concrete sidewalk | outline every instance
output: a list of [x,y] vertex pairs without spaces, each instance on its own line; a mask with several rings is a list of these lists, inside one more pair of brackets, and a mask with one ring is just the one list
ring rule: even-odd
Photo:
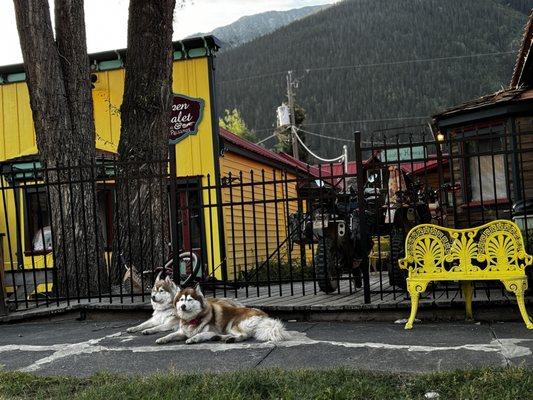
[[140,336],[126,333],[126,328],[140,321],[118,319],[110,321],[83,321],[69,320],[54,322],[41,322],[0,325],[0,367],[9,370],[31,371],[40,374],[86,376],[101,371],[108,371],[143,375],[171,370],[194,371],[227,371],[243,369],[277,367],[290,369],[311,368],[325,368],[339,366],[379,371],[406,372],[422,372],[513,365],[533,366],[533,332],[528,330],[520,323],[500,323],[486,324],[464,323],[420,323],[411,331],[405,331],[402,324],[384,323],[358,323],[324,322],[315,323],[287,322],[287,328],[294,332],[292,340],[275,345],[251,341],[237,344],[207,343],[192,345],[179,344],[155,345],[156,336]]

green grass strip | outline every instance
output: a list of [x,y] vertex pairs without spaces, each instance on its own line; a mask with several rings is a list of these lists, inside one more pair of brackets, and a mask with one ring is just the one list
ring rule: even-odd
[[148,377],[130,376],[101,373],[89,378],[55,377],[46,377],[17,372],[0,372],[0,399],[89,399],[93,400],[132,399],[177,399],[181,400],[222,399],[234,400],[277,399],[423,399],[426,392],[435,391],[440,394],[440,399],[481,399],[485,400],[526,399],[533,393],[533,372],[525,368],[505,368],[425,374],[398,374],[365,372],[346,369],[331,369],[320,371],[253,370],[218,374],[192,374],[172,373],[153,375]]

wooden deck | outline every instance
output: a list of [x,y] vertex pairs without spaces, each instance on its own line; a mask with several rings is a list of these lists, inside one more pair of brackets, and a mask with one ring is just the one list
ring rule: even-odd
[[[339,290],[335,293],[327,294],[320,292],[318,286],[315,282],[296,282],[292,284],[274,284],[267,286],[233,289],[229,287],[225,289],[217,289],[214,293],[210,290],[205,291],[207,296],[235,298],[245,305],[261,308],[268,311],[291,312],[318,312],[322,311],[345,312],[391,310],[407,310],[410,306],[410,301],[406,293],[396,291],[389,285],[386,276],[380,281],[379,275],[373,274],[371,278],[371,303],[365,304],[362,288],[355,289],[348,281],[341,281]],[[98,298],[89,301],[85,299],[66,302],[52,302],[48,305],[41,299],[37,305],[34,301],[29,301],[28,305],[20,302],[18,310],[9,315],[9,320],[40,315],[44,313],[52,314],[77,309],[124,310],[151,309],[148,295],[143,296],[137,295],[124,295],[123,299],[103,297],[100,301]],[[420,303],[420,309],[435,306],[442,308],[450,307],[464,304],[462,296],[457,284],[449,283],[447,291],[445,286],[439,285],[434,292],[430,290],[422,296]],[[514,296],[497,288],[487,289],[484,283],[477,282],[474,300],[474,305],[502,305],[515,304]],[[528,304],[533,304],[533,297],[529,296],[525,298]],[[0,321],[6,320],[6,317],[0,317]]]
[[[296,282],[292,284],[273,284],[269,287],[252,287],[226,291],[218,290],[214,294],[218,297],[222,296],[239,299],[244,305],[274,310],[286,311],[297,310],[360,310],[367,309],[410,308],[410,301],[408,295],[400,290],[389,285],[386,276],[381,279],[378,274],[373,274],[370,279],[371,297],[371,303],[365,304],[363,288],[355,288],[346,280],[340,282],[339,290],[333,293],[327,294],[321,292],[315,282]],[[430,305],[449,306],[464,302],[458,284],[448,283],[447,287],[443,284],[423,294],[420,301],[421,307]],[[485,284],[477,282],[474,299],[474,303],[483,304],[489,302],[508,304],[514,302],[514,296],[497,287],[488,289]]]

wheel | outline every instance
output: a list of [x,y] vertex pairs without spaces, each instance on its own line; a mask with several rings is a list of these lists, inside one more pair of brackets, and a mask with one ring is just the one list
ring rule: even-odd
[[363,285],[363,268],[367,268],[369,267],[368,258],[359,260],[358,265],[357,267],[352,269],[353,281],[355,289],[356,288],[361,288]]
[[391,260],[388,264],[388,272],[389,282],[391,286],[395,286],[400,288],[406,290],[407,286],[406,279],[407,275],[406,271],[400,269],[398,264],[398,260],[404,257],[405,253],[404,246],[404,242],[405,236],[402,228],[394,227],[391,232],[390,248],[391,250]]
[[318,243],[317,250],[314,259],[317,280],[320,290],[326,293],[332,293],[338,289],[339,280],[339,271],[335,264],[342,262],[341,255],[338,255],[335,249],[333,241],[329,238],[320,238]]

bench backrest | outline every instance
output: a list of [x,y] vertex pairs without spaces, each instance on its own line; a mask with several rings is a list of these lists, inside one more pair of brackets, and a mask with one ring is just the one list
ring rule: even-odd
[[464,279],[473,275],[524,276],[526,267],[533,263],[533,257],[526,253],[522,233],[514,222],[507,220],[496,220],[475,228],[465,229],[452,229],[430,224],[424,224],[416,226],[408,233],[405,244],[405,258],[399,261],[400,267],[409,270],[409,276],[416,275],[421,278],[425,275],[449,277],[453,279]]

